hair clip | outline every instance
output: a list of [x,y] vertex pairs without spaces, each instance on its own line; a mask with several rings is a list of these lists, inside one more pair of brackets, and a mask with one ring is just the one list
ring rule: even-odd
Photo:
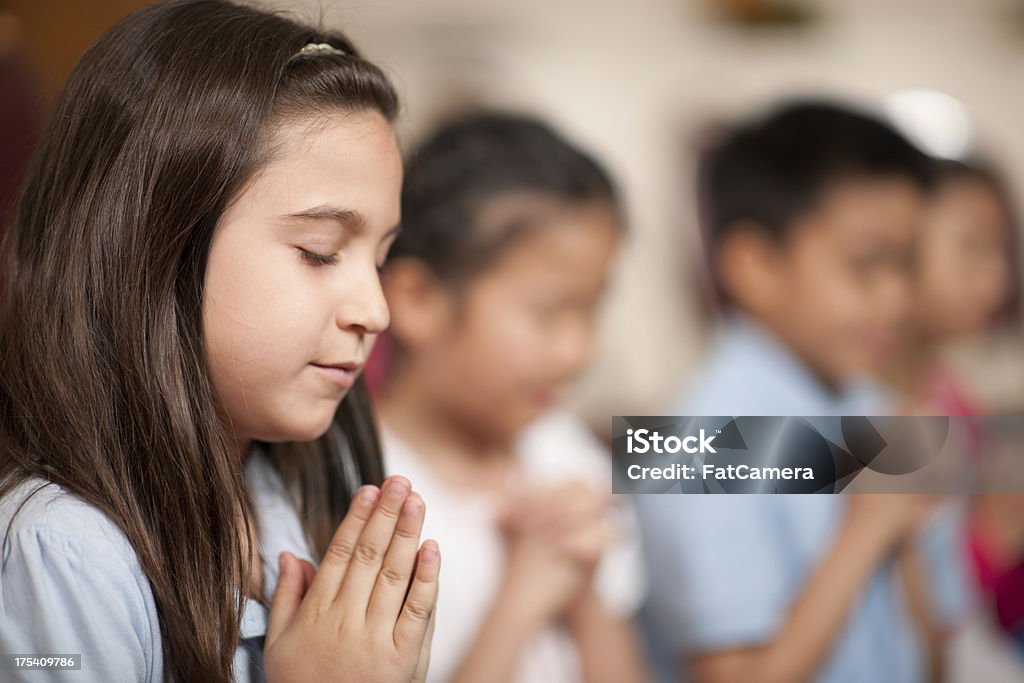
[[347,54],[344,50],[338,48],[327,43],[308,43],[300,49],[298,54],[302,55],[319,54],[331,54],[343,56]]

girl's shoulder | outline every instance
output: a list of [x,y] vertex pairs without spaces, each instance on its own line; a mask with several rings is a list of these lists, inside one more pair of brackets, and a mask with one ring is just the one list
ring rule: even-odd
[[35,536],[58,543],[70,543],[82,546],[103,546],[107,551],[126,557],[135,558],[134,550],[123,533],[104,512],[53,482],[33,477],[18,485],[0,499],[0,543],[5,538],[11,540],[17,537]]
[[[0,642],[8,643],[15,652],[41,653],[58,646],[61,653],[80,653],[82,670],[88,680],[160,680],[162,669],[162,656],[157,609],[148,580],[129,541],[112,520],[100,510],[57,485],[41,479],[30,479],[16,486],[0,499]],[[37,628],[27,629],[25,624],[36,624]]]
[[56,484],[39,478],[32,478],[19,484],[0,499],[0,573],[8,578],[19,567],[40,577],[58,578],[64,569],[83,579],[102,574],[104,582],[118,590],[130,591],[132,600],[148,604],[152,602],[147,578],[132,545],[124,533],[103,511]]

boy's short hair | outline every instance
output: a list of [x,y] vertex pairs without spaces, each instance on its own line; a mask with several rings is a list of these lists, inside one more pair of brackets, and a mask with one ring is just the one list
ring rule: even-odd
[[756,224],[778,240],[783,241],[798,219],[812,210],[830,186],[840,181],[896,177],[909,179],[925,191],[931,186],[933,173],[929,158],[892,127],[877,119],[841,106],[825,102],[798,101],[784,104],[767,115],[734,127],[702,157],[699,170],[701,211],[708,247],[718,244],[731,229],[742,221]]

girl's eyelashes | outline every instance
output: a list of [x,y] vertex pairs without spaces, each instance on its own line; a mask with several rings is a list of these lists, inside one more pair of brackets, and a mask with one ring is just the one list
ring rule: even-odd
[[315,267],[329,265],[333,265],[337,263],[337,254],[325,255],[309,251],[300,247],[296,247],[304,261]]
[[[297,248],[303,260],[315,267],[334,265],[339,261],[337,254],[324,255],[301,248]],[[375,266],[378,275],[382,275],[385,267],[384,263],[377,263]]]

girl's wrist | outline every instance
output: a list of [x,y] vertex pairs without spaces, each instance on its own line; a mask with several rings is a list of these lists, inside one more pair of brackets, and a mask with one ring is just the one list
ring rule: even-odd
[[898,528],[895,528],[889,520],[873,517],[860,517],[847,520],[844,529],[847,539],[856,545],[859,551],[867,557],[875,557],[879,559],[896,551],[903,537]]
[[592,584],[588,583],[572,601],[565,613],[566,626],[572,631],[586,625],[594,613],[602,608],[600,600]]
[[549,617],[544,610],[531,599],[529,587],[521,584],[513,578],[506,576],[502,583],[492,611],[497,621],[503,625],[503,630],[513,639],[519,638],[525,641],[530,636],[537,631],[541,630],[548,621]]

